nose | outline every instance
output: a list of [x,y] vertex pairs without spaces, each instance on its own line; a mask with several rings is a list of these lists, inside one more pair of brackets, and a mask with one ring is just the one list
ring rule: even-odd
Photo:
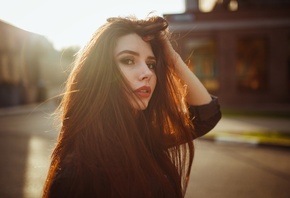
[[140,72],[139,80],[150,80],[151,76],[152,78],[153,72],[151,69],[149,69],[147,64],[145,63],[143,64],[142,64]]

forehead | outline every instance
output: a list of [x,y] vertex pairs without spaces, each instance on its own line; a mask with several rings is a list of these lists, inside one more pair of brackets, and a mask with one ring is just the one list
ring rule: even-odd
[[117,43],[115,49],[115,54],[117,54],[125,50],[129,50],[132,51],[137,52],[140,54],[145,54],[149,56],[153,56],[153,51],[152,53],[151,45],[147,42],[144,41],[140,36],[135,33],[131,33],[133,34],[128,34],[121,37],[117,40]]

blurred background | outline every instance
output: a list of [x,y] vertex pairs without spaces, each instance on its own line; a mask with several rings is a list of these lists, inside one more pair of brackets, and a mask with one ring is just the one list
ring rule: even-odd
[[3,3],[0,9],[0,39],[1,59],[0,76],[0,91],[1,95],[0,106],[12,106],[43,101],[55,95],[55,93],[66,78],[75,53],[88,41],[95,30],[111,16],[120,16],[135,15],[141,19],[152,12],[166,17],[170,23],[170,29],[176,33],[177,48],[187,62],[211,93],[218,95],[224,107],[239,107],[248,108],[254,106],[264,108],[270,105],[276,107],[290,103],[290,53],[289,12],[290,2],[286,0],[269,0],[265,1],[257,0],[203,0],[145,1],[125,0],[121,2],[110,0],[105,3],[94,3],[88,0],[82,1],[57,1],[41,2],[33,0],[20,1],[12,0]]
[[108,0],[104,2],[88,0],[57,1],[21,0],[0,0],[0,150],[1,154],[0,169],[0,197],[25,197],[29,198],[40,197],[49,162],[49,158],[57,136],[59,123],[55,122],[53,114],[63,91],[65,81],[71,69],[75,55],[89,40],[94,31],[110,17],[134,15],[142,19],[151,12],[167,18],[175,39],[176,49],[210,92],[218,97],[222,106],[223,118],[213,131],[196,142],[196,156],[186,198],[193,197],[207,198],[216,197],[270,197],[290,197],[290,47],[290,0],[148,0],[144,1],[134,0]]

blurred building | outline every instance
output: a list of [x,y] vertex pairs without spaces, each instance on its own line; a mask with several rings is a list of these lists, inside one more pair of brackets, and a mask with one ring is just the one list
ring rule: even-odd
[[214,4],[206,7],[203,0],[186,0],[186,12],[179,14],[164,14],[170,24],[170,29],[174,32],[173,36],[177,42],[176,48],[187,62],[191,68],[209,90],[210,92],[219,96],[221,103],[225,106],[249,106],[265,104],[290,104],[290,0],[213,0]]
[[48,93],[53,86],[62,82],[63,78],[59,62],[61,54],[54,49],[52,43],[47,40],[44,36],[26,31],[0,20],[0,107],[19,105],[40,102],[48,98]]

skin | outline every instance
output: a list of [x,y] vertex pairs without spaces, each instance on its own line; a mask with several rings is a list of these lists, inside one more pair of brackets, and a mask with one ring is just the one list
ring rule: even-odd
[[146,109],[153,93],[156,85],[157,79],[155,72],[156,60],[154,56],[153,52],[149,43],[145,42],[138,34],[132,33],[119,38],[116,46],[114,55],[116,63],[125,77],[128,81],[130,86],[133,93],[129,98],[130,102],[136,110],[142,110]]
[[186,64],[182,59],[179,54],[175,51],[170,42],[167,38],[165,38],[164,43],[164,49],[167,51],[165,52],[171,56],[168,57],[171,57],[173,62],[175,63],[175,67],[176,71],[179,76],[187,86],[187,90],[188,92],[186,100],[189,105],[202,105],[210,103],[212,99],[210,94],[209,94],[207,90],[196,76],[189,68]]

